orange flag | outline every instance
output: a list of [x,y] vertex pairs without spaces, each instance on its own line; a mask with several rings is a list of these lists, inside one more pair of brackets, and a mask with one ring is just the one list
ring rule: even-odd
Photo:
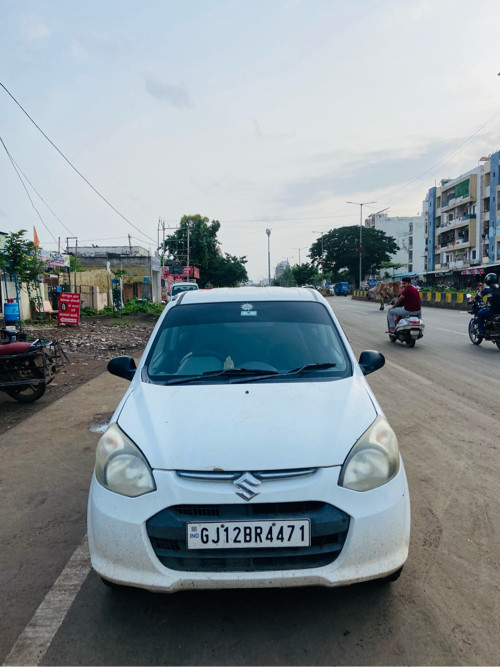
[[39,241],[38,236],[36,230],[36,229],[33,225],[33,233],[34,245],[37,249],[39,246]]

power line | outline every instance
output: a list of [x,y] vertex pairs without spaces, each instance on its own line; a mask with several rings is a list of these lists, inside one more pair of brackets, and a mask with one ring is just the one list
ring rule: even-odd
[[87,184],[106,204],[126,222],[144,236],[149,239],[154,243],[157,243],[149,237],[129,220],[104,197],[88,180],[71,162],[37,124],[29,114],[3,84],[0,81],[0,85],[22,111],[39,131],[68,164]]
[[0,140],[7,154],[16,173],[19,178],[29,200],[33,208],[37,214],[40,220],[43,225],[47,230],[56,243],[56,239],[48,227],[45,223],[40,213],[34,204],[34,203],[17,168],[15,163],[6,146],[2,138],[0,136]]
[[11,161],[29,184],[33,190],[48,209],[52,214],[67,231],[74,236],[74,234],[60,219],[46,202],[36,189],[23,171],[20,167],[18,163],[17,163],[10,154]]
[[491,118],[478,128],[475,132],[453,149],[440,158],[432,165],[427,169],[419,174],[403,185],[397,188],[384,197],[384,199],[388,199],[396,193],[410,185],[414,182],[419,180],[441,163],[459,150],[473,139],[478,133],[490,124],[497,118],[500,116],[500,110],[491,117]]

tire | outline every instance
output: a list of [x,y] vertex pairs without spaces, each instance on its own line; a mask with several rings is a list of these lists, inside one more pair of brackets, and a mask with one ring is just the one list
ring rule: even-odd
[[7,387],[4,390],[10,397],[22,403],[30,403],[39,399],[45,392],[46,387],[45,383],[40,383],[35,385],[22,385]]
[[386,584],[394,582],[398,580],[403,570],[403,566],[400,567],[400,568],[391,574],[378,580],[377,581],[383,584]]
[[496,344],[498,349],[500,350],[500,340],[496,340],[495,343]]
[[415,347],[415,343],[416,343],[415,339],[410,338],[406,340],[406,345],[410,348],[411,348]]
[[479,334],[477,328],[477,324],[475,318],[471,318],[468,329],[469,337],[471,341],[474,345],[480,345],[485,337]]
[[390,342],[395,343],[396,343],[396,337],[394,335],[390,335],[389,338]]

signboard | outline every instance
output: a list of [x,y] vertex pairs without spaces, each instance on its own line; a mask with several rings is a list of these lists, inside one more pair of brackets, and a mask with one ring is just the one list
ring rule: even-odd
[[39,249],[38,252],[41,260],[48,266],[68,268],[70,267],[70,257],[69,255],[56,252]]
[[199,279],[199,268],[194,266],[168,266],[163,268],[165,276],[170,275],[195,278],[195,279]]
[[61,292],[59,298],[58,320],[58,324],[64,324],[79,325],[81,294]]
[[484,274],[484,269],[482,268],[470,268],[472,269],[467,269],[461,270],[461,274],[464,275],[479,275]]

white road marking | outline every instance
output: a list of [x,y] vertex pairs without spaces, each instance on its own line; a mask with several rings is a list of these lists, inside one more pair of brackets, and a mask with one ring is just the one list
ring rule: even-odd
[[86,535],[82,542],[73,554],[51,589],[47,594],[30,621],[18,638],[3,664],[4,666],[23,665],[39,665],[64,619],[90,570],[90,560],[87,537]]
[[436,327],[439,330],[456,334],[466,336],[468,337],[468,333],[445,329],[444,328]]

